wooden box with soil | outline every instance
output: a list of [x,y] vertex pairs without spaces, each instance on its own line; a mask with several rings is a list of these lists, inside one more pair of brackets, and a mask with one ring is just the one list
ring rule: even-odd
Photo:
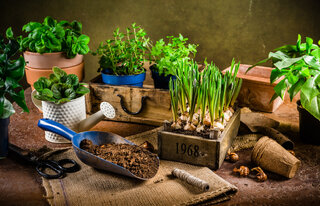
[[117,86],[104,84],[100,75],[93,79],[89,82],[90,92],[90,96],[87,100],[87,113],[92,114],[99,111],[99,106],[101,102],[106,101],[110,103],[116,110],[116,118],[112,119],[115,121],[119,121],[140,123],[157,126],[161,126],[164,120],[171,119],[170,100],[170,95],[168,90],[154,88],[153,81],[147,78],[151,77],[149,69],[147,72],[146,79],[142,88],[129,86]]
[[221,134],[217,139],[209,139],[199,136],[188,135],[175,132],[171,131],[164,131],[170,129],[166,129],[158,132],[158,154],[161,159],[171,160],[181,162],[202,166],[206,166],[212,169],[218,169],[221,165],[225,158],[227,151],[231,145],[233,140],[237,135],[240,124],[240,109],[237,109],[227,124],[224,130]]

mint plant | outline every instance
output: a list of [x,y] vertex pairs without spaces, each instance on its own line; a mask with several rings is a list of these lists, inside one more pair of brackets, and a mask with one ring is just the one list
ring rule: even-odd
[[310,37],[306,37],[306,43],[301,43],[301,37],[299,34],[296,45],[286,45],[275,49],[275,52],[270,52],[268,58],[261,61],[249,68],[248,71],[255,66],[271,60],[274,67],[275,67],[272,71],[270,77],[271,84],[281,77],[285,77],[274,87],[275,93],[271,101],[272,101],[279,96],[283,99],[285,92],[288,91],[291,101],[296,94],[300,91],[300,98],[302,106],[311,114],[316,118],[320,120],[320,47],[319,49],[320,41],[319,41],[317,46]]
[[34,83],[34,87],[38,94],[34,97],[39,100],[52,102],[56,104],[61,104],[72,100],[82,96],[91,91],[86,87],[85,88],[86,83],[80,83],[78,78],[76,74],[71,74],[67,75],[67,73],[58,67],[53,67],[53,75],[51,73],[49,78],[41,77]]
[[20,37],[20,45],[23,51],[27,50],[27,51],[40,53],[41,54],[45,53],[58,52],[65,52],[68,58],[72,58],[79,54],[83,55],[89,53],[89,48],[88,44],[90,40],[90,38],[82,33],[82,24],[77,21],[70,22],[66,21],[61,21],[59,22],[48,16],[44,19],[43,23],[35,22],[30,22],[23,26],[22,30],[29,34],[27,37]]
[[18,42],[14,39],[12,30],[10,27],[6,32],[6,36],[8,40],[6,43],[4,38],[0,36],[0,119],[4,119],[10,117],[15,111],[11,102],[7,99],[11,99],[19,105],[25,112],[29,112],[26,104],[24,95],[24,91],[22,87],[18,82],[24,77],[24,72],[25,62],[22,56],[15,58],[15,56],[19,50],[20,47]]
[[105,42],[101,42],[99,46],[96,51],[91,54],[95,55],[99,55],[100,57],[99,63],[100,65],[98,72],[100,72],[105,69],[110,70],[112,74],[117,75],[131,75],[140,74],[145,72],[143,65],[146,60],[146,56],[149,51],[150,39],[146,38],[146,34],[145,30],[133,23],[130,28],[126,28],[126,33],[121,33],[118,27],[113,33],[113,39],[106,40]]
[[187,44],[188,38],[184,38],[180,33],[179,37],[167,36],[168,41],[167,45],[163,39],[158,40],[151,50],[151,61],[155,61],[155,65],[151,68],[154,70],[165,76],[170,75],[174,75],[174,67],[176,67],[179,61],[183,59],[188,60],[190,60],[190,56],[195,57],[197,50],[196,51],[197,45],[193,44]]

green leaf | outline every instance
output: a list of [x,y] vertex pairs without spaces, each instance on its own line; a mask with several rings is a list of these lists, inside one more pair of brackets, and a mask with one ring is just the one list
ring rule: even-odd
[[33,86],[35,86],[33,87],[37,90],[35,91],[42,92],[45,87],[44,83],[40,81],[36,81]]
[[81,23],[77,21],[73,21],[71,24],[72,27],[74,31],[78,32],[79,33],[83,32],[82,31],[82,24]]
[[6,74],[8,76],[15,79],[15,80],[19,81],[23,78],[25,70],[25,62],[23,57],[21,55],[18,59],[12,63],[8,63]]
[[281,69],[290,67],[292,65],[303,59],[305,57],[301,56],[303,57],[292,58],[288,58],[284,59],[281,61],[276,62],[274,65],[276,67],[281,70]]
[[88,44],[90,42],[90,38],[87,36],[83,34],[79,36],[77,40],[79,42],[81,42],[81,44]]
[[79,83],[79,79],[77,75],[73,74],[69,74],[68,76],[67,74],[66,84],[68,84],[74,86],[78,85]]
[[273,83],[283,75],[287,72],[282,71],[277,68],[273,69],[271,72],[270,79],[270,83]]
[[6,89],[15,89],[19,87],[21,87],[21,86],[18,82],[18,81],[13,78],[12,79],[9,75],[7,78],[6,76],[5,85]]
[[62,77],[67,76],[67,73],[58,67],[53,67],[53,71],[55,76],[59,79]]
[[59,104],[65,103],[70,101],[71,100],[67,98],[63,98],[59,100],[54,103]]
[[305,93],[301,93],[300,97],[301,103],[303,107],[304,108],[312,115],[320,121],[320,95],[316,96],[313,98],[309,100],[308,99],[304,94]]
[[89,89],[83,86],[82,86],[78,87],[78,89],[76,90],[76,94],[83,95],[88,93],[91,91]]
[[72,89],[74,88],[70,88],[66,90],[65,91],[64,93],[65,97],[66,97],[71,100],[75,98],[76,96],[76,92]]
[[280,81],[274,88],[275,93],[283,99],[285,92],[287,88],[286,79],[284,79]]
[[62,98],[61,89],[60,85],[56,83],[57,84],[53,84],[51,88],[52,94],[53,92],[53,96],[55,99],[59,99]]
[[44,23],[43,24],[48,26],[53,27],[56,25],[56,22],[52,17],[48,16],[44,19]]
[[306,46],[307,54],[310,54],[311,48],[313,44],[313,40],[311,38],[307,37],[306,38]]
[[42,90],[41,95],[48,97],[51,97],[49,98],[53,97],[53,93],[50,89],[46,88]]
[[23,111],[28,112],[29,112],[29,108],[28,110],[25,100],[24,91],[23,89],[18,92],[17,93],[13,91],[8,91],[11,97],[23,110]]
[[13,32],[11,27],[9,27],[6,31],[6,35],[7,39],[14,39]]
[[308,102],[311,102],[313,98],[314,98],[320,94],[320,92],[318,88],[317,87],[316,79],[319,77],[320,77],[320,73],[313,77],[310,77],[303,85],[301,89],[301,94],[302,92]]
[[303,79],[298,79],[300,80],[293,85],[291,87],[288,91],[290,98],[291,102],[293,99],[295,95],[296,97],[296,94],[300,91],[302,87],[305,82],[305,80]]
[[11,103],[11,102],[4,97],[2,97],[4,100],[3,105],[3,109],[1,113],[0,114],[0,119],[2,119],[9,118],[13,113],[14,115],[15,111],[12,104]]

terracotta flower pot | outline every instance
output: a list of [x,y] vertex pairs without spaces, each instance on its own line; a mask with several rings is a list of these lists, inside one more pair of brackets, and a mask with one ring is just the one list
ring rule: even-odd
[[[25,69],[25,70],[27,81],[30,85],[32,87],[32,91],[34,89],[33,84],[41,77],[49,77],[50,74],[53,73],[51,68],[50,70],[37,69],[26,66]],[[84,64],[83,62],[79,64],[71,67],[63,68],[61,69],[63,70],[68,74],[76,74],[78,77],[80,82],[81,80],[82,82],[84,70]]]
[[62,68],[71,67],[78,65],[83,62],[83,55],[79,55],[79,54],[75,57],[71,59],[66,58],[65,53],[61,52],[47,53],[42,54],[26,51],[23,54],[24,58],[26,62],[26,66],[36,69],[48,69],[50,70],[55,66]]
[[[270,79],[271,71],[274,69],[270,67],[257,66],[253,68],[247,73],[244,72],[252,65],[241,64],[238,72],[237,77],[243,79],[242,87],[239,94],[238,99],[240,106],[247,106],[251,109],[259,111],[269,112],[273,112],[284,102],[280,97],[276,98],[273,102],[269,103],[274,93],[274,87],[282,80],[280,79],[270,85]],[[224,73],[231,69],[229,67],[221,72]]]

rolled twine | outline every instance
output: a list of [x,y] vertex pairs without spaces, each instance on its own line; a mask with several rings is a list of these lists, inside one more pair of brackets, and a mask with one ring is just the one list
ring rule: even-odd
[[172,170],[172,175],[176,177],[181,180],[186,182],[189,183],[189,184],[199,188],[204,191],[208,191],[209,189],[210,188],[208,183],[203,180],[198,178],[183,170],[181,170],[176,168]]

